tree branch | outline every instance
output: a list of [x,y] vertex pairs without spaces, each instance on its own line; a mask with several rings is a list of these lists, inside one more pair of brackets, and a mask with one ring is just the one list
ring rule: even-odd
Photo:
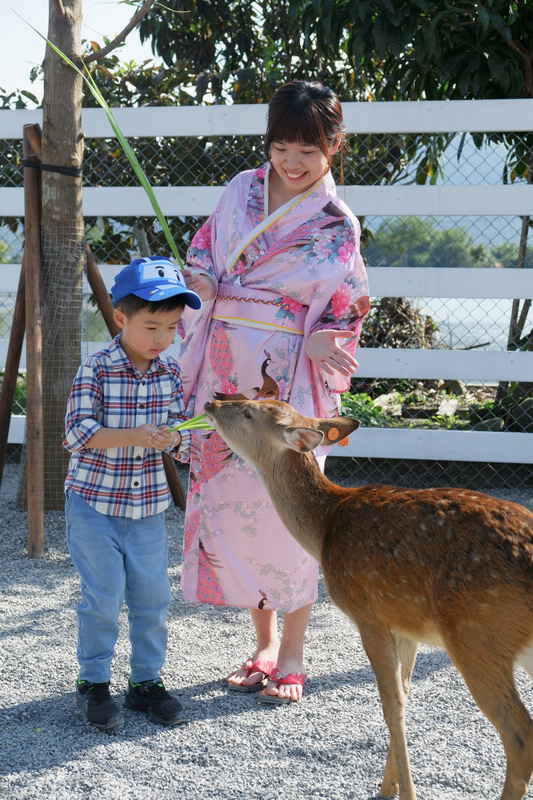
[[156,0],[147,0],[141,7],[122,31],[117,37],[105,47],[98,50],[81,59],[85,65],[104,58],[126,39],[127,35],[137,26],[146,15]]
[[53,4],[56,12],[59,17],[61,18],[65,17],[66,13],[63,4],[62,0],[53,0]]
[[508,44],[509,48],[522,57],[524,64],[524,83],[523,94],[533,97],[533,52],[528,50],[521,42],[513,39],[509,42],[500,31],[498,31],[499,35]]

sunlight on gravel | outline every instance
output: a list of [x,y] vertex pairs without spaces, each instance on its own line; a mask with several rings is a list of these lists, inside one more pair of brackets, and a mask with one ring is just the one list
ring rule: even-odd
[[[245,800],[369,800],[376,797],[389,744],[374,677],[354,626],[329,601],[322,585],[306,638],[307,681],[303,701],[290,707],[259,707],[256,696],[226,692],[224,677],[251,653],[252,639],[248,613],[241,609],[200,607],[184,602],[179,584],[184,513],[173,507],[167,515],[170,550],[170,573],[174,596],[169,616],[169,649],[164,674],[166,686],[185,702],[190,723],[171,730],[154,726],[142,715],[125,710],[125,724],[109,736],[85,727],[76,708],[73,694],[76,675],[76,606],[79,601],[78,579],[70,561],[65,540],[63,512],[47,512],[45,523],[45,557],[41,560],[27,559],[27,515],[15,505],[18,468],[7,466],[0,494],[0,797],[10,800],[176,800],[182,798]],[[498,800],[504,782],[504,755],[499,738],[473,701],[445,653],[423,647],[418,657],[407,715],[407,732],[413,776],[420,800]],[[112,690],[121,700],[128,674],[127,618],[123,611],[113,670]],[[519,669],[516,677],[526,705],[533,709],[533,689],[529,677]],[[500,494],[533,507],[533,492],[515,495],[509,490]]]

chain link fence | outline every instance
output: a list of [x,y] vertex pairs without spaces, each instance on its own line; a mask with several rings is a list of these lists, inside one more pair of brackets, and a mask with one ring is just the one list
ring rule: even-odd
[[[533,433],[533,374],[517,384],[452,381],[353,379],[352,392],[344,398],[344,412],[359,417],[365,426],[495,430]],[[533,268],[533,258],[524,241],[524,220],[519,217],[370,217],[362,218],[362,253],[369,266]],[[529,306],[524,302],[516,313],[512,300],[373,297],[373,308],[365,324],[361,345],[368,348],[484,349],[488,350],[533,349],[533,332]],[[509,150],[500,138],[489,135],[482,141],[470,135],[352,135],[343,154],[342,169],[346,185],[411,184],[423,168],[432,182],[457,185],[501,184],[505,180],[525,180],[526,170],[510,171]],[[157,186],[200,186],[225,184],[237,172],[264,163],[263,138],[257,136],[135,138],[129,141],[151,183]],[[480,489],[508,485],[533,485],[533,469],[530,465],[421,461],[397,459],[331,458],[327,470],[334,480],[351,483],[386,482],[412,486],[462,485]],[[155,218],[96,217],[86,218],[86,235],[97,262],[122,265],[134,257],[169,250],[164,236]],[[88,139],[85,147],[84,186],[138,186],[138,181],[115,139]],[[9,339],[15,293],[2,291],[2,273],[21,261],[24,242],[22,218],[0,218],[0,343]],[[0,140],[0,172],[3,186],[22,187],[22,143],[18,140]],[[176,217],[166,220],[182,255],[202,219],[198,217]],[[102,319],[88,295],[86,305],[86,335],[89,341],[106,341],[109,337]],[[12,413],[25,414],[25,377],[22,371]],[[16,443],[8,448],[8,460],[17,461],[21,451]],[[514,134],[513,147],[520,146],[520,134]]]

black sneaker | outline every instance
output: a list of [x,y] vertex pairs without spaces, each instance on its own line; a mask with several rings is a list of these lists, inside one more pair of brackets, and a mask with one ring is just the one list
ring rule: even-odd
[[76,689],[76,701],[85,722],[100,730],[109,730],[123,723],[123,715],[112,698],[109,691],[109,682],[103,683],[96,683],[78,679]]
[[145,712],[152,721],[167,726],[172,726],[186,722],[184,708],[181,702],[170,694],[164,687],[162,680],[158,678],[151,680],[147,680],[140,683],[134,683],[129,678],[125,698],[125,704],[128,709]]

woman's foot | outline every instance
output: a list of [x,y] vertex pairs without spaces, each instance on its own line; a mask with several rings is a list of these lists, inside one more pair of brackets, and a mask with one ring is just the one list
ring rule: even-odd
[[[263,702],[285,703],[298,701],[302,698],[305,679],[305,669],[303,661],[303,650],[305,633],[311,612],[312,605],[307,605],[293,612],[284,614],[283,632],[274,672],[271,676],[274,680],[269,680],[259,699]],[[285,676],[288,682],[282,681]]]
[[274,661],[263,659],[255,659],[249,658],[241,667],[230,674],[227,679],[228,683],[228,689],[235,691],[248,692],[260,691],[266,685],[267,679],[274,666]]
[[297,702],[302,698],[305,679],[306,678],[304,664],[300,661],[280,660],[279,659],[275,667],[271,672],[265,688],[261,693],[259,698],[260,702],[271,703],[282,703]]
[[266,680],[278,657],[279,643],[277,628],[277,612],[270,610],[249,609],[256,633],[257,647],[252,657],[245,662],[240,669],[233,671],[227,678],[228,688],[238,691],[258,691],[265,686]]

